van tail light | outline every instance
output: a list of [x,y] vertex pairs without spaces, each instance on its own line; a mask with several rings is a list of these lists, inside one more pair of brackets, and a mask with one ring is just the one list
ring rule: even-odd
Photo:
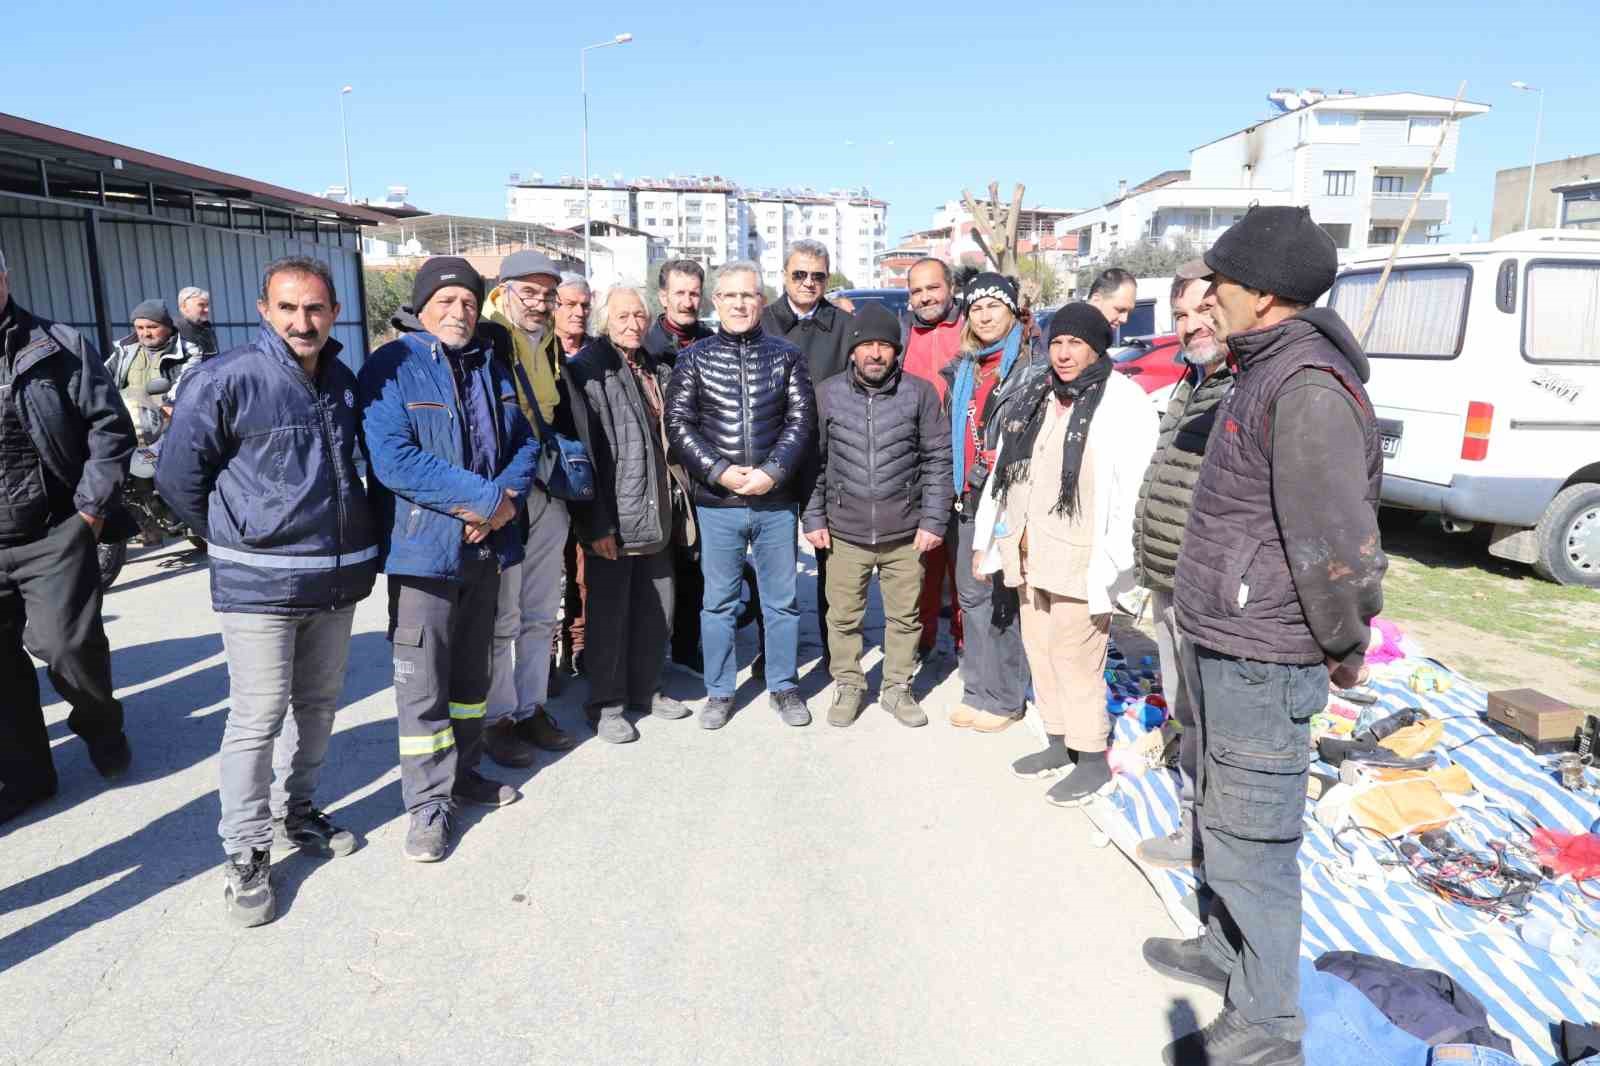
[[1483,461],[1487,456],[1494,409],[1491,404],[1473,401],[1469,403],[1460,456],[1461,460],[1476,461]]

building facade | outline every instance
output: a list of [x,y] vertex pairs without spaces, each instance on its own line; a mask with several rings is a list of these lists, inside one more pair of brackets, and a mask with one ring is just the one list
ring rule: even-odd
[[1538,163],[1532,168],[1535,190],[1529,212],[1528,189],[1531,168],[1526,165],[1504,169],[1496,173],[1492,209],[1491,240],[1521,230],[1526,211],[1530,216],[1530,229],[1600,226],[1600,200],[1595,192],[1600,186],[1600,153]]

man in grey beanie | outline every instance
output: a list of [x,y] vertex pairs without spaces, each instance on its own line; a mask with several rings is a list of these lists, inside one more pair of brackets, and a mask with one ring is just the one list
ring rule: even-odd
[[106,364],[117,390],[133,389],[141,397],[149,381],[159,378],[168,381],[169,387],[162,402],[170,408],[175,403],[180,380],[189,367],[201,361],[204,353],[199,346],[181,337],[164,301],[153,297],[137,304],[129,313],[133,332],[115,343]]

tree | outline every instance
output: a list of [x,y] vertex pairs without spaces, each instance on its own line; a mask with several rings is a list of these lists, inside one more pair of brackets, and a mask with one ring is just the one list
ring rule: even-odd
[[1018,269],[1021,294],[1029,306],[1035,308],[1051,306],[1060,301],[1063,285],[1061,276],[1051,264],[1044,260],[1034,257],[1024,257],[1019,260]]
[[414,285],[417,271],[413,269],[389,269],[367,268],[364,272],[366,295],[366,308],[369,333],[374,340],[392,333],[390,320],[402,305],[409,302]]
[[973,238],[995,269],[1004,276],[1016,277],[1018,272],[1017,249],[1017,233],[1025,187],[1020,183],[1015,184],[1012,200],[1008,208],[1002,212],[998,197],[998,181],[989,183],[989,200],[986,206],[980,207],[969,190],[963,189],[963,201],[974,222]]
[[855,287],[852,281],[841,273],[836,271],[829,274],[825,288],[828,291],[839,289],[850,289]]
[[1099,264],[1082,266],[1076,275],[1077,292],[1086,293],[1098,273],[1114,267],[1124,269],[1140,278],[1159,278],[1172,276],[1180,265],[1200,255],[1200,249],[1187,239],[1180,239],[1170,244],[1147,240],[1115,249]]

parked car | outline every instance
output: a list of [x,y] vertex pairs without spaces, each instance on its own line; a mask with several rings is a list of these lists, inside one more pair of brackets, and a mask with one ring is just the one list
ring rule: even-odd
[[908,306],[909,295],[906,289],[892,288],[856,288],[834,290],[825,294],[830,301],[836,302],[842,297],[847,299],[858,308],[863,302],[878,302],[883,304],[892,312],[898,316],[904,313]]
[[[1491,555],[1532,565],[1541,576],[1566,584],[1600,587],[1600,233],[1572,230],[1531,230],[1476,245],[1402,245],[1365,346],[1373,367],[1368,390],[1378,416],[1385,460],[1381,502],[1389,506],[1441,514],[1445,530],[1464,533],[1476,524],[1492,524]],[[1328,303],[1357,331],[1388,255],[1354,260],[1337,278]]]
[[1112,348],[1109,353],[1118,371],[1131,377],[1146,391],[1159,413],[1164,413],[1176,385],[1183,376],[1186,366],[1179,354],[1181,345],[1176,333],[1156,336],[1129,338],[1126,343]]

